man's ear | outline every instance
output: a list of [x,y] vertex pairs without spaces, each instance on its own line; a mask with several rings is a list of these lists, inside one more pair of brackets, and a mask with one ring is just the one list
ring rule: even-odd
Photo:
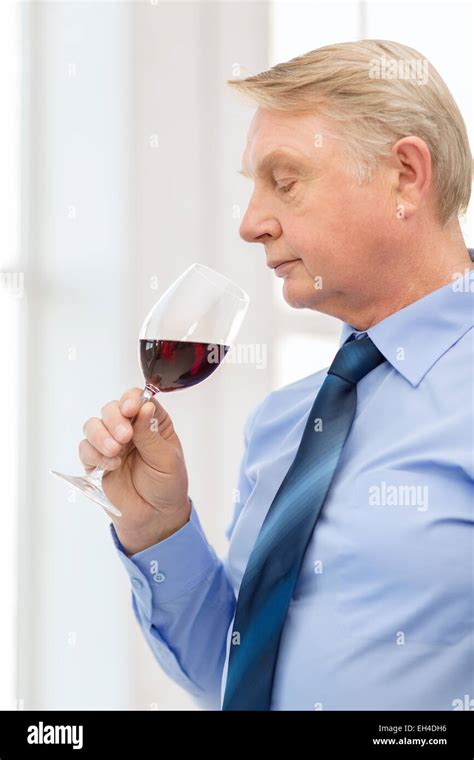
[[407,136],[399,140],[392,148],[390,162],[396,170],[395,190],[396,214],[398,218],[410,218],[426,201],[432,179],[432,163],[430,150],[427,145],[421,138],[414,136]]

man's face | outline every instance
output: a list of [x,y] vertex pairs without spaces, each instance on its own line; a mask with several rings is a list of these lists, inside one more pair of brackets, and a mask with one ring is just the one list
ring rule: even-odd
[[[359,185],[345,159],[340,142],[329,136],[330,126],[314,114],[273,112],[258,108],[252,120],[242,161],[243,170],[254,180],[253,193],[240,227],[240,235],[246,242],[258,242],[264,245],[268,265],[286,261],[293,263],[274,272],[283,278],[283,295],[288,304],[297,308],[310,308],[345,319],[352,313],[360,298],[366,309],[374,287],[381,287],[375,278],[389,266],[390,256],[396,249],[396,202],[393,190],[394,173],[378,171],[370,183]],[[260,162],[275,151],[279,151],[270,164]]]

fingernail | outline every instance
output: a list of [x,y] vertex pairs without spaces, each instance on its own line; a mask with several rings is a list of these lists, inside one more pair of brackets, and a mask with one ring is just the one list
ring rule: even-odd
[[126,412],[132,411],[132,410],[134,407],[134,403],[131,399],[127,400],[123,403],[122,408],[123,411]]

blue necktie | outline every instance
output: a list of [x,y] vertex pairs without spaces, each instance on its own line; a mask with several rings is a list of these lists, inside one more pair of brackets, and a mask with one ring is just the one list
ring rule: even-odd
[[296,455],[268,511],[250,556],[239,590],[231,640],[226,687],[222,710],[270,710],[272,687],[280,640],[290,602],[306,550],[329,488],[354,417],[357,403],[356,382],[386,360],[368,336],[355,340],[353,333],[336,355],[312,406]]

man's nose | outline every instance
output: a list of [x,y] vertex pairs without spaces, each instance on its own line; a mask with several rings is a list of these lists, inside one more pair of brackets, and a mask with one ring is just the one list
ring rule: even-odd
[[242,239],[250,243],[254,242],[261,243],[265,242],[267,238],[277,238],[281,233],[280,225],[273,215],[267,212],[262,208],[258,208],[251,200],[240,225],[239,232]]

